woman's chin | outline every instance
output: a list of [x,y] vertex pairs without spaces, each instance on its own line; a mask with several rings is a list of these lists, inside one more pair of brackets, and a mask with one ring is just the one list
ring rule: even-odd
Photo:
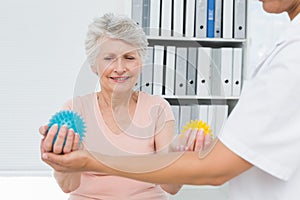
[[112,90],[113,94],[127,94],[133,90],[133,87],[131,85],[127,84],[116,84],[114,88]]

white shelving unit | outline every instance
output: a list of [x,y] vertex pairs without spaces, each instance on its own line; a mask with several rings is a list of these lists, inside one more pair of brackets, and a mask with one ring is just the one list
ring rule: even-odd
[[[232,38],[222,38],[222,34],[220,38],[197,37],[185,36],[181,34],[172,33],[173,30],[170,30],[170,36],[165,35],[165,30],[155,31],[162,34],[160,35],[148,35],[149,46],[154,48],[156,46],[164,46],[166,51],[169,49],[166,47],[185,48],[202,48],[200,47],[215,49],[228,48],[232,48],[232,56],[234,55],[234,49],[242,49],[241,68],[241,76],[239,84],[241,89],[244,82],[244,78],[246,77],[247,51],[247,42],[248,44],[247,33],[248,29],[247,25],[249,0],[245,0],[245,11],[245,22],[244,26],[245,36],[244,38],[234,38],[234,33],[232,34]],[[179,105],[180,106],[193,105],[216,106],[223,105],[228,106],[228,116],[239,100],[239,95],[235,95],[236,93],[229,95],[218,95],[214,94],[205,96],[199,95],[195,91],[195,95],[190,95],[176,94],[176,89],[174,88],[174,95],[166,95],[166,88],[160,96],[164,98],[173,106]],[[223,184],[225,185],[217,187],[209,186],[193,186],[185,185],[178,194],[174,196],[170,196],[170,200],[183,199],[213,199],[224,200],[228,199],[228,184]],[[142,20],[151,20],[151,12],[149,16],[144,16],[139,19],[141,25],[146,24],[151,24]],[[231,12],[234,12],[234,8],[236,1],[231,1],[221,0],[223,3],[226,2],[232,5]],[[160,10],[160,15],[163,16],[165,6],[161,5]],[[145,4],[140,4],[140,6],[152,4],[147,0],[142,0]],[[164,62],[164,68],[167,65],[166,58],[169,53],[165,53]],[[174,4],[181,0],[172,0],[174,10],[176,10]],[[165,15],[158,25],[166,24],[161,22],[166,19]],[[196,3],[201,1],[195,0],[195,7],[197,7]],[[164,74],[165,76],[168,70],[164,69]],[[173,12],[172,17],[178,18]],[[132,3],[137,3],[138,1],[132,0]],[[186,10],[185,17],[189,15]],[[174,23],[173,21],[171,27],[175,27]],[[232,21],[232,29],[235,27]],[[194,30],[194,36],[196,36],[196,30]],[[164,83],[166,83],[166,77],[164,77]],[[184,27],[185,23],[180,22]],[[143,27],[146,31],[148,27]],[[198,16],[196,12],[194,17]],[[186,26],[183,30],[184,34]],[[233,79],[231,84],[234,84]],[[221,1],[215,0],[219,3]],[[232,57],[232,64],[234,62]],[[172,70],[177,68],[175,66]],[[166,28],[169,29],[170,25]],[[168,13],[170,12],[168,7]],[[191,62],[188,59],[187,62]],[[181,110],[179,114],[182,114]],[[141,85],[143,86],[142,80]],[[164,85],[165,88],[168,86]],[[196,18],[194,22],[196,23]],[[212,78],[211,80],[216,80]]]
[[[143,0],[132,0],[132,17],[138,24],[142,26],[148,36],[149,47],[153,47],[155,53],[155,46],[164,46],[167,52],[167,47],[184,48],[209,48],[222,51],[227,48],[232,48],[232,58],[234,54],[233,49],[237,48],[242,49],[242,56],[241,78],[238,84],[242,87],[244,76],[244,72],[246,72],[247,32],[247,14],[248,0],[237,2],[224,0],[220,1],[215,1],[213,10],[214,14],[214,31],[215,37],[211,38],[209,28],[209,14],[211,10],[209,1],[203,0],[193,0],[191,1],[177,0],[157,1]],[[166,77],[163,77],[163,83],[150,83],[151,84],[161,84],[166,89],[162,89],[161,95],[170,102],[171,105],[181,103],[185,104],[224,105],[229,105],[229,114],[240,97],[236,94],[232,96],[225,94],[216,94],[212,92],[214,88],[211,88],[210,95],[206,97],[195,92],[195,95],[190,95],[176,94],[174,87],[174,96],[167,95]],[[149,86],[149,77],[146,84],[141,80],[141,88],[145,86]],[[164,63],[159,64],[166,66],[166,58],[168,53],[164,54]],[[212,74],[211,82],[215,82],[216,75]],[[183,87],[189,87],[188,79]],[[164,69],[163,75],[166,76],[167,70]],[[178,76],[179,71],[176,70],[176,76]],[[210,59],[214,62],[212,54]],[[221,79],[220,83],[226,85]],[[237,10],[245,14],[239,15],[240,14]],[[218,69],[213,69],[215,74]],[[147,92],[152,91],[148,87]],[[206,18],[203,21],[200,17]],[[231,85],[235,84],[230,80]],[[203,12],[208,14],[198,14]],[[189,63],[188,58],[184,58]],[[214,68],[219,68],[220,64]],[[194,83],[194,87],[196,87],[197,83]],[[194,81],[200,81],[195,78]],[[186,76],[186,73],[181,76]],[[153,91],[153,94],[158,94]],[[190,27],[194,25],[192,29]],[[155,63],[155,59],[152,61]]]
[[[213,38],[200,38],[174,37],[152,36],[148,36],[149,46],[153,47],[156,45],[166,46],[185,47],[200,47],[221,48],[225,47],[238,48],[243,48],[243,64],[241,77],[242,81],[241,84],[243,84],[244,74],[246,66],[246,62],[245,57],[246,59],[247,45],[247,39],[235,39]],[[185,105],[189,104],[193,104],[216,105],[224,105],[224,104],[229,106],[229,113],[231,112],[237,102],[239,98],[238,96],[212,96],[202,97],[195,95],[161,95],[167,100],[168,100],[171,105],[175,105],[179,102]]]

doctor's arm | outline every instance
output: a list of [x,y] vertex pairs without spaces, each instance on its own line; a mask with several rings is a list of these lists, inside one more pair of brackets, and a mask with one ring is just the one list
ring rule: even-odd
[[178,152],[145,156],[134,156],[126,157],[122,156],[118,157],[92,153],[85,151],[76,151],[62,155],[58,155],[51,153],[46,153],[42,154],[42,159],[50,165],[55,168],[56,171],[65,172],[92,171],[99,172],[103,172],[115,175],[152,183],[163,184],[171,183],[176,184],[207,185],[220,185],[233,178],[252,167],[252,164],[251,164],[237,155],[229,149],[221,142],[217,141],[215,146],[206,157],[199,159],[198,152]]

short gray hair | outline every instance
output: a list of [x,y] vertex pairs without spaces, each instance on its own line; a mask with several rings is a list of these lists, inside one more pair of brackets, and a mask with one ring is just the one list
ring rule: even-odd
[[120,16],[122,15],[117,16],[111,13],[107,13],[101,17],[95,18],[93,22],[88,26],[88,30],[85,42],[85,48],[88,61],[92,66],[95,64],[96,59],[99,45],[98,40],[101,38],[106,36],[110,38],[122,40],[136,47],[138,52],[142,59],[145,57],[148,43],[145,33],[141,27],[133,20],[125,16]]

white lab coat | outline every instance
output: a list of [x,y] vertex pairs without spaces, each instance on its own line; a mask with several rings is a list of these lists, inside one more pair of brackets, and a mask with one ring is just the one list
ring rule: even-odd
[[276,43],[274,49],[271,49],[269,54],[261,63],[257,68],[253,76],[244,86],[238,103],[226,123],[219,137],[221,142],[238,155],[254,165],[252,168],[230,181],[230,199],[235,200],[246,200],[250,199],[259,200],[300,200],[300,52],[300,13],[290,24],[283,34]]

